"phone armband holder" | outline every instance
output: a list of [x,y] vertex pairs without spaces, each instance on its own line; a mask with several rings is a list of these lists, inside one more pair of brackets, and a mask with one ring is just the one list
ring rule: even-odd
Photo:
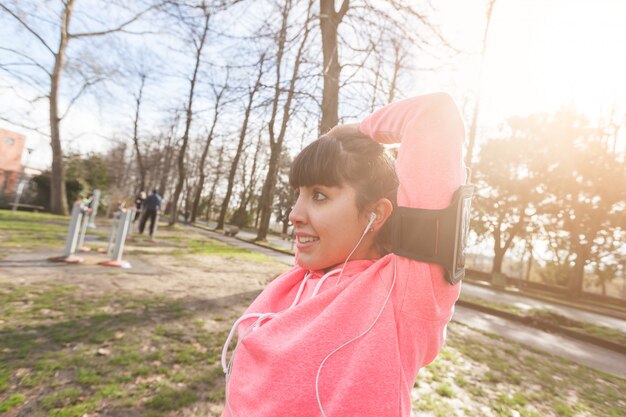
[[466,242],[469,230],[471,202],[475,186],[467,184],[460,187],[453,195],[451,203],[447,208],[434,210],[403,207],[396,207],[392,215],[392,252],[403,257],[423,262],[439,264],[444,268],[446,279],[452,285],[457,284],[465,275],[465,258]]

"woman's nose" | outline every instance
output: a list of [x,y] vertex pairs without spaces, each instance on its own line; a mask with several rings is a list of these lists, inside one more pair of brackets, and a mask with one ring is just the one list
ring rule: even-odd
[[289,220],[293,225],[305,223],[306,219],[305,210],[302,202],[299,196],[289,215]]

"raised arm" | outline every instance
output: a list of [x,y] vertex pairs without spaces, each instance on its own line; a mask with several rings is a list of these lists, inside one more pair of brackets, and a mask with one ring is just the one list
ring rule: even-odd
[[465,180],[462,158],[462,148],[465,134],[463,123],[456,104],[450,96],[444,93],[436,93],[403,100],[384,107],[364,119],[359,126],[361,132],[380,143],[401,143],[396,166],[396,170],[400,183],[398,194],[398,206],[434,209],[446,208],[449,204],[453,193]]

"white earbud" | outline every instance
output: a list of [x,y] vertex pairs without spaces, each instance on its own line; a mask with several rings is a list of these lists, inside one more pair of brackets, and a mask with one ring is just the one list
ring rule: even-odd
[[372,231],[371,227],[374,221],[376,220],[377,216],[374,212],[371,212],[370,215],[369,221],[364,231],[364,234],[369,232]]

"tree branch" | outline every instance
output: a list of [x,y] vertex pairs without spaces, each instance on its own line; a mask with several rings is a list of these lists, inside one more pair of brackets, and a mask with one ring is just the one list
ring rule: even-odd
[[336,13],[337,21],[340,23],[347,12],[349,8],[349,0],[344,0],[341,6],[339,11]]
[[44,71],[47,75],[51,76],[51,73],[42,65],[31,57],[17,50],[0,46],[0,50],[2,50],[15,54],[24,58],[31,62],[33,66],[34,65],[38,67]]
[[59,117],[59,121],[63,120],[66,117],[70,110],[72,106],[78,99],[87,89],[88,88],[93,85],[104,80],[104,78],[97,78],[93,80],[87,80],[83,85],[76,95],[71,99],[64,113]]
[[7,7],[4,4],[0,3],[0,8],[4,9],[6,11],[16,19],[19,23],[36,37],[44,46],[48,51],[54,55],[56,55],[56,54],[40,35],[37,33],[17,15]]
[[44,132],[36,128],[35,128],[15,122],[3,116],[0,116],[0,121],[3,121],[12,125],[15,126],[35,132],[44,136],[49,137],[49,132]]
[[123,31],[125,27],[126,27],[138,20],[142,16],[146,13],[155,8],[159,5],[154,5],[142,11],[127,21],[118,26],[117,27],[101,31],[93,32],[88,32],[73,34],[67,34],[69,39],[76,38],[93,37],[105,35],[112,33]]

